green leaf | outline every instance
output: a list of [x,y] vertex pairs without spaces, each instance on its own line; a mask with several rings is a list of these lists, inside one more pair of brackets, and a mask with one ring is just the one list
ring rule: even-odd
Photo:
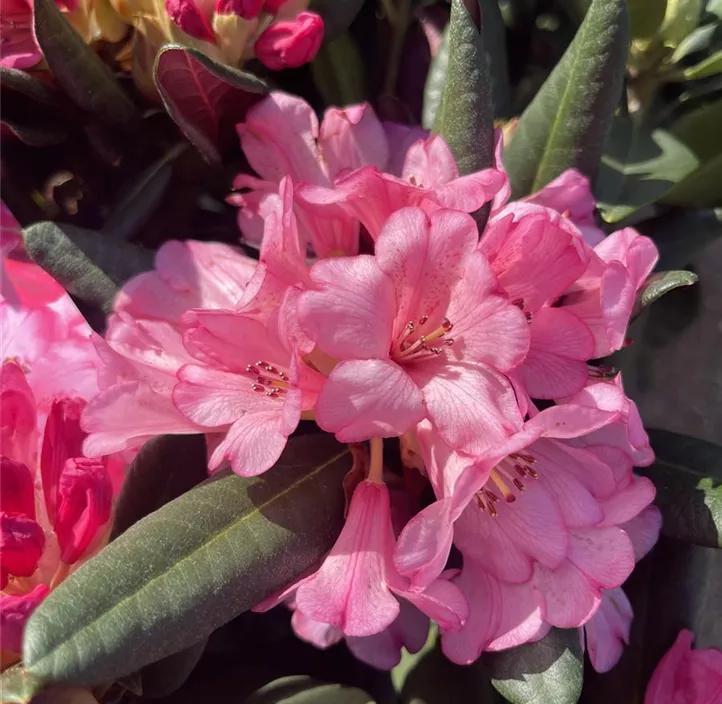
[[95,231],[79,228],[68,224],[46,221],[32,225],[24,230],[23,235],[26,249],[31,258],[64,286],[69,292],[82,300],[96,305],[107,313],[111,311],[113,300],[119,286],[132,276],[152,268],[152,254],[148,251],[126,243],[116,241]]
[[660,201],[665,204],[674,205],[685,207],[712,208],[722,205],[722,191],[719,186],[722,181],[722,153],[704,163],[697,169],[673,187]]
[[142,518],[185,493],[208,477],[207,456],[205,439],[204,435],[166,435],[152,439],[145,443],[127,471],[121,491],[116,503],[111,534],[111,541],[117,537]]
[[706,547],[722,547],[722,447],[699,439],[663,430],[648,430],[656,458],[653,466],[636,469],[653,481],[657,490],[655,503],[661,510],[663,517],[662,533],[668,536]]
[[311,65],[314,82],[324,100],[327,105],[344,106],[363,102],[366,98],[366,91],[364,66],[357,47],[353,40],[348,34],[344,33],[332,41],[323,44]]
[[31,673],[46,680],[90,684],[112,680],[187,647],[299,577],[331,548],[343,526],[344,496],[341,483],[351,464],[349,450],[335,441],[332,436],[324,434],[292,437],[274,469],[250,480],[223,473],[183,495],[136,523],[54,590],[32,615],[25,631],[24,661]]
[[177,653],[168,656],[156,662],[145,666],[140,672],[141,688],[144,697],[153,698],[167,697],[182,687],[197,665],[205,650],[207,643],[207,638],[198,643]]
[[621,220],[645,206],[655,202],[671,190],[673,186],[695,170],[699,163],[694,154],[683,144],[667,132],[660,129],[650,132],[625,117],[619,117],[614,120],[612,129],[607,139],[594,189],[602,215],[607,222],[613,223]]
[[690,286],[694,284],[698,281],[697,275],[690,271],[678,270],[673,271],[661,271],[650,275],[638,292],[633,313],[633,317],[637,315],[644,309],[670,291],[680,287]]
[[568,168],[575,167],[593,180],[596,175],[604,141],[621,94],[628,49],[628,24],[624,0],[593,0],[576,36],[561,59],[521,117],[504,159],[512,184],[515,199],[541,188]]
[[536,704],[540,703],[575,704],[581,695],[583,675],[582,653],[578,629],[563,629],[552,628],[548,635],[538,642],[525,644],[509,650],[486,654],[486,663],[490,672],[493,686],[512,704]]
[[482,37],[472,18],[461,0],[452,0],[448,34],[448,63],[445,75],[444,89],[436,115],[433,131],[443,137],[448,144],[455,158],[461,174],[467,174],[493,166],[493,118],[490,97],[490,82]]
[[673,73],[669,77],[670,80],[684,81],[689,80],[694,80],[706,78],[722,73],[722,49],[695,65]]
[[22,70],[0,66],[0,86],[20,93],[36,101],[50,105],[58,105],[60,97],[57,92],[50,87],[46,82],[37,77]]
[[243,704],[373,704],[371,697],[363,690],[338,684],[323,683],[304,675],[298,675],[281,678],[266,685],[245,700]]
[[701,159],[705,160],[722,153],[722,131],[718,128],[722,121],[722,100],[717,100],[685,113],[671,126],[670,131],[675,137],[681,141]]
[[704,0],[667,0],[665,18],[659,33],[662,42],[667,46],[674,48],[681,42],[698,26],[704,5]]
[[630,34],[633,39],[648,39],[653,37],[661,25],[665,15],[665,11],[667,4],[667,0],[627,0],[630,28]]
[[138,122],[139,116],[134,104],[115,78],[110,69],[72,27],[60,11],[53,0],[34,0],[34,34],[50,69],[57,81],[76,104],[104,121],[122,128],[133,128]]
[[364,0],[311,0],[310,9],[318,13],[324,19],[324,37],[326,41],[331,41],[345,32],[353,21],[363,5]]
[[449,34],[450,26],[448,23],[444,30],[438,52],[431,63],[424,89],[422,124],[425,128],[431,130],[433,127],[444,90],[449,59]]
[[21,663],[4,670],[0,678],[0,692],[3,704],[28,704],[36,694],[42,689],[42,685],[41,681],[30,674]]

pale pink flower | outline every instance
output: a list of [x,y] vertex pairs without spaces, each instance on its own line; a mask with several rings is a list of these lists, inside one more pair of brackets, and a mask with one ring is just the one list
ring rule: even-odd
[[53,400],[46,423],[42,418],[23,370],[15,362],[5,362],[0,371],[0,413],[2,417],[2,466],[0,470],[0,589],[0,611],[2,648],[13,653],[20,653],[22,628],[30,613],[51,589],[99,549],[107,537],[111,515],[114,490],[118,490],[122,481],[123,465],[117,458],[109,457],[91,460],[82,456],[83,433],[79,421],[85,401],[78,398],[60,397]]
[[718,648],[692,649],[694,635],[690,630],[682,629],[673,645],[662,658],[657,666],[647,687],[644,704],[716,704],[722,700],[722,651]]
[[[280,92],[273,92],[264,100],[249,110],[246,121],[237,127],[242,146],[249,163],[261,179],[240,173],[234,182],[234,189],[252,189],[241,195],[231,196],[231,202],[240,206],[239,225],[246,240],[256,244],[260,243],[263,231],[263,219],[269,210],[265,200],[277,191],[283,177],[290,177],[294,184],[306,183],[330,187],[338,176],[361,166],[372,165],[382,168],[386,166],[389,149],[383,128],[370,105],[364,104],[341,109],[329,108],[320,126],[312,108],[300,98]],[[339,209],[331,213],[320,213],[297,202],[295,212],[300,224],[303,238],[317,255],[323,257],[332,254],[357,254],[359,228],[357,223]]]
[[472,217],[459,212],[437,211],[429,216],[418,208],[407,208],[393,214],[376,242],[375,254],[318,261],[310,272],[315,288],[300,295],[299,314],[302,328],[324,353],[340,362],[331,372],[318,400],[315,417],[320,426],[347,443],[375,436],[390,437],[401,435],[427,416],[451,447],[471,453],[478,452],[520,429],[522,418],[511,383],[504,375],[522,361],[528,349],[528,330],[524,315],[503,296],[484,256],[476,250],[477,229]]

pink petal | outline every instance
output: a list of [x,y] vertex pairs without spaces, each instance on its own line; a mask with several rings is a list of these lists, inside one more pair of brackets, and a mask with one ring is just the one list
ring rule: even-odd
[[402,178],[418,188],[431,189],[455,181],[459,178],[459,173],[452,153],[444,139],[437,135],[432,135],[426,139],[417,141],[410,145],[406,153],[402,173]]
[[607,589],[619,586],[624,582],[631,573],[634,567],[634,556],[631,542],[625,532],[615,527],[605,527],[603,528],[576,528],[571,531],[569,545],[569,560],[596,584]]
[[280,92],[273,92],[265,99],[250,109],[244,123],[237,127],[243,150],[251,166],[262,178],[279,183],[285,175],[290,175],[293,181],[324,185],[328,183],[328,177],[317,148],[318,121],[311,107],[302,99]]
[[216,470],[228,459],[235,474],[247,477],[259,475],[272,467],[278,459],[286,446],[288,435],[280,430],[281,414],[280,406],[278,411],[247,413],[232,424],[222,442],[217,446],[209,461],[209,470]]
[[320,128],[319,146],[328,166],[330,177],[333,179],[344,172],[370,165],[384,171],[388,160],[388,144],[384,130],[370,105],[365,103],[343,109],[329,108],[326,112]]
[[294,633],[301,639],[312,644],[320,649],[325,649],[336,644],[343,638],[343,632],[338,627],[308,618],[301,611],[295,610],[292,616],[291,623]]
[[463,626],[468,617],[468,606],[465,598],[458,586],[444,578],[439,578],[432,582],[422,591],[402,590],[394,589],[395,592],[406,599],[446,631],[457,631]]
[[596,203],[591,191],[589,179],[576,169],[568,169],[550,182],[540,190],[524,199],[526,202],[550,208],[561,214],[567,214],[573,223],[578,226],[595,224],[594,216]]
[[402,176],[405,158],[409,150],[414,143],[420,140],[426,140],[429,136],[429,132],[418,126],[412,126],[391,122],[384,122],[383,126],[389,146],[390,157],[387,172],[398,177]]
[[562,628],[571,628],[581,626],[592,617],[598,608],[601,600],[601,589],[596,585],[592,584],[583,571],[567,560],[555,569],[549,569],[540,565],[535,565],[534,582],[542,608],[542,617],[552,625]]
[[594,338],[587,326],[576,316],[562,308],[553,308],[545,307],[535,313],[530,323],[531,343],[522,371],[525,386],[532,397],[542,399],[559,398],[577,393],[587,384],[589,372],[587,361],[592,358],[594,350]]
[[543,636],[546,624],[543,620],[541,610],[536,601],[534,592],[530,584],[509,584],[500,582],[500,602],[498,606],[500,613],[499,624],[486,648],[490,651],[496,651],[516,647],[524,643],[534,641]]
[[34,466],[36,461],[37,426],[37,414],[35,400],[21,366],[13,361],[4,361],[0,369],[0,438],[3,454],[29,467]]
[[345,525],[335,544],[316,575],[298,588],[296,598],[297,608],[311,618],[340,627],[347,636],[369,636],[381,632],[395,620],[399,613],[399,602],[389,590],[387,583],[387,570],[393,548],[393,530],[391,524],[389,495],[386,486],[365,481],[358,485],[351,500]]
[[656,543],[661,529],[662,521],[661,511],[655,506],[649,506],[636,516],[629,521],[619,526],[626,532],[632,543],[636,562],[641,560],[652,548]]
[[659,253],[653,241],[647,237],[641,235],[632,228],[625,228],[611,234],[595,247],[595,253],[605,261],[609,262],[615,260],[620,262],[626,266],[630,273],[636,288],[640,287],[652,271],[659,257]]
[[34,519],[22,514],[13,514],[2,512],[0,516],[0,553],[2,557],[2,583],[1,588],[5,588],[8,574],[20,577],[29,577],[35,572],[44,549],[45,543],[45,535],[42,528]]
[[621,657],[624,647],[628,643],[633,615],[631,605],[621,587],[603,592],[600,607],[596,613],[585,625],[586,648],[592,665],[597,672],[604,673],[612,669]]
[[338,359],[388,358],[395,311],[393,287],[390,280],[379,268],[374,258],[368,255],[361,255],[356,257],[327,259],[317,262],[312,269],[311,276],[315,285],[315,290],[304,292],[299,301],[298,308],[300,323],[306,334],[328,354]]
[[306,203],[296,203],[295,212],[301,229],[316,255],[320,258],[336,256],[351,256],[359,253],[359,244],[360,226],[357,220],[341,210],[331,215],[323,208],[319,208]]
[[604,520],[600,525],[618,525],[631,520],[653,502],[656,493],[654,485],[650,480],[644,477],[634,477],[631,484],[603,502]]
[[506,182],[506,176],[501,172],[494,169],[486,169],[481,171],[461,177],[449,183],[435,187],[429,195],[429,199],[443,208],[448,208],[472,214],[486,203],[490,202],[503,187]]
[[23,463],[14,461],[3,454],[0,458],[0,508],[1,512],[24,514],[33,520],[35,517],[35,503],[34,478],[27,466]]
[[22,652],[22,640],[25,624],[31,614],[50,592],[46,585],[40,584],[28,593],[16,596],[3,594],[0,598],[0,641],[2,650],[18,654]]
[[395,437],[407,431],[423,418],[425,413],[421,392],[410,377],[402,368],[390,361],[370,359],[346,361],[335,367],[319,396],[316,411],[317,422],[322,429],[335,433],[340,442],[358,442],[374,436]]
[[694,638],[692,631],[682,629],[672,646],[660,660],[648,684],[643,704],[674,704],[680,700],[677,694],[687,699],[687,694],[678,683],[685,681],[690,659],[692,653],[691,648]]

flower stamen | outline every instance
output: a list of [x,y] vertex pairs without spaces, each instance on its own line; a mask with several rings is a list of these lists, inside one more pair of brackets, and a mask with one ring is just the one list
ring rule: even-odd
[[254,379],[251,385],[252,390],[257,393],[262,393],[268,397],[275,399],[284,396],[287,392],[290,380],[288,374],[283,370],[265,361],[261,361],[246,366],[245,372]]

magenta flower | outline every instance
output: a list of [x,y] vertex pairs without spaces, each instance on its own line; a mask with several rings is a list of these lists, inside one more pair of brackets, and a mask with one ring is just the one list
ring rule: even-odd
[[694,638],[692,631],[683,629],[668,652],[663,656],[653,674],[646,691],[644,704],[676,704],[680,702],[687,704],[715,704],[722,699],[722,652],[719,648],[691,649]]
[[277,21],[270,25],[256,40],[254,46],[254,51],[256,55],[263,64],[272,70],[280,70],[291,67],[298,67],[312,60],[318,52],[324,37],[324,24],[322,18],[314,12],[301,12],[294,19]]
[[521,416],[512,385],[504,375],[522,361],[528,348],[528,329],[523,313],[498,292],[498,287],[484,256],[476,250],[477,228],[472,218],[462,213],[442,210],[429,216],[417,208],[407,208],[393,214],[376,242],[375,255],[317,261],[310,274],[316,288],[300,295],[299,314],[302,327],[323,352],[338,360],[319,397],[315,415],[320,426],[348,443],[376,436],[389,437],[401,435],[427,416],[452,447],[473,453],[500,441],[521,427]]

